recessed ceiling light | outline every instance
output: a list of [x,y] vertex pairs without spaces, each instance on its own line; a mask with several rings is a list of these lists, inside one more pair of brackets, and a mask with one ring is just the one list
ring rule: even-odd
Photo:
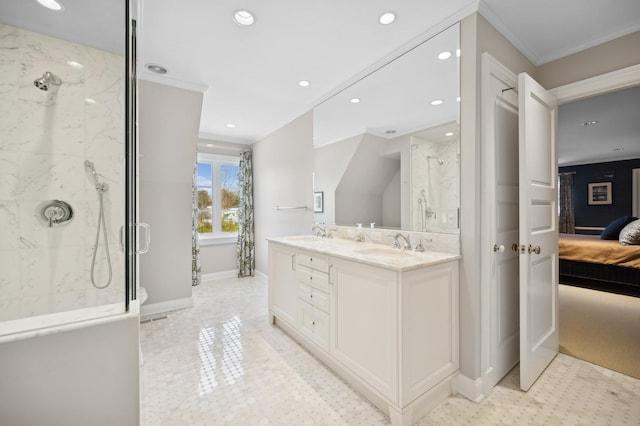
[[596,120],[591,120],[593,121],[587,121],[580,124],[583,126],[588,126],[597,124],[599,122]]
[[440,105],[444,103],[444,101],[440,99],[436,99],[436,100],[431,101],[431,105],[436,106]]
[[64,9],[63,5],[59,2],[55,0],[37,0],[39,4],[51,10],[57,11],[61,11]]
[[437,56],[439,60],[445,60],[451,57],[452,55],[453,54],[449,51],[442,51],[444,52],[440,52]]
[[379,17],[379,23],[383,25],[387,25],[392,23],[396,20],[396,16],[395,12],[386,12]]
[[456,99],[457,102],[460,102],[460,98],[461,99],[459,95]]
[[229,123],[225,126],[228,128],[235,128],[236,126],[236,125],[232,123]]
[[452,132],[448,132],[444,134],[446,135],[445,136],[449,137],[454,135],[454,133]]
[[85,103],[90,104],[96,104],[97,102],[93,99],[89,98],[85,98]]
[[212,148],[216,145],[209,143],[205,144],[206,147]]
[[360,102],[360,99],[358,98],[354,98],[350,99],[350,102],[354,104],[356,104]]
[[236,23],[243,26],[249,26],[253,25],[255,21],[255,17],[254,16],[250,11],[246,10],[238,10],[234,12],[233,18]]
[[459,57],[461,56],[461,49],[456,49],[456,56]]
[[308,87],[310,84],[310,82],[306,80],[302,80],[298,82],[299,86],[304,87]]
[[389,134],[394,134],[397,132],[394,130],[388,130],[384,133]]
[[84,68],[84,65],[80,63],[73,61],[68,61],[67,64],[71,67],[75,69],[79,70]]
[[167,73],[167,69],[159,65],[151,63],[145,65],[145,67],[150,71],[159,74],[165,74]]

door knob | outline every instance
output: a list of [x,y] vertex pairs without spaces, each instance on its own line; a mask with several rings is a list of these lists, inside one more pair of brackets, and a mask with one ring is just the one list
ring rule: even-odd
[[540,246],[536,246],[534,247],[531,245],[529,245],[528,250],[529,254],[530,253],[540,254],[541,250]]
[[504,245],[500,245],[494,244],[493,249],[494,252],[501,252],[501,253],[505,251],[505,249]]

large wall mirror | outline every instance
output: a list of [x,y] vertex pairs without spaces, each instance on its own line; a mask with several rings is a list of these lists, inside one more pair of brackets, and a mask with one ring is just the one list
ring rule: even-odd
[[315,222],[350,226],[361,223],[368,227],[372,222],[378,227],[430,232],[459,233],[460,134],[459,129],[460,74],[459,23],[419,45],[314,108],[314,191],[323,192],[323,211],[315,214]]

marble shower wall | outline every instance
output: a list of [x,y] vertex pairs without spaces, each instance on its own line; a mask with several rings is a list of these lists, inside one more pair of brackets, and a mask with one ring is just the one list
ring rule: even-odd
[[[458,209],[459,201],[459,163],[458,140],[447,142],[433,142],[415,136],[410,138],[411,174],[410,196],[411,216],[411,229],[422,231],[451,233],[459,228],[459,213]],[[436,215],[424,219],[424,228],[421,208],[418,201],[423,190],[429,207]],[[428,157],[436,157],[444,161],[441,166],[436,158],[428,159]]]
[[[13,27],[0,24],[0,320],[10,320],[113,303],[124,303],[124,254],[120,249],[119,231],[125,220],[125,60],[122,56]],[[111,283],[105,290],[96,290],[91,283],[91,265],[98,224],[99,201],[93,180],[84,167],[84,160],[93,161],[101,180],[110,186],[103,197],[113,275]],[[62,200],[72,205],[74,216],[71,222],[50,228],[38,218],[38,207],[47,200]],[[98,285],[104,285],[108,278],[106,247],[101,234],[94,274]],[[41,92],[32,82],[48,71],[59,77],[63,83],[56,89]]]

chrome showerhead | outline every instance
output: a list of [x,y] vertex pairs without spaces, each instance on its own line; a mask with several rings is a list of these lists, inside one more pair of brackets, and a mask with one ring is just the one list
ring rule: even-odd
[[46,71],[42,77],[37,79],[33,82],[35,86],[39,89],[44,91],[48,91],[52,85],[55,86],[60,86],[62,83],[61,79],[56,76],[50,72]]

